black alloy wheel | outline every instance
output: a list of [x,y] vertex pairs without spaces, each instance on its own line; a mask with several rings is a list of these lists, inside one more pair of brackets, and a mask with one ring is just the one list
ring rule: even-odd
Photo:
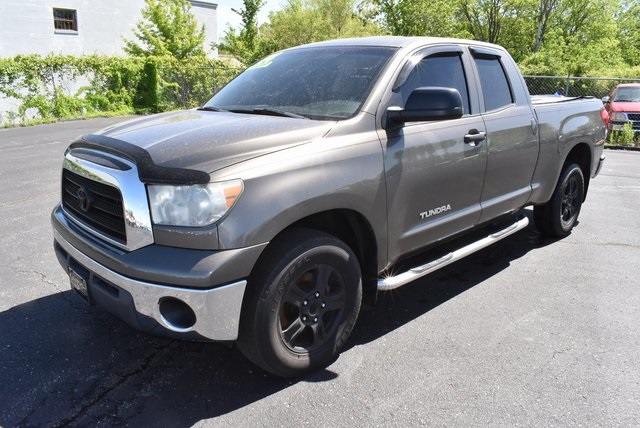
[[243,304],[239,335],[237,344],[242,353],[255,364],[275,375],[285,377],[297,377],[330,364],[342,349],[354,326],[359,312],[362,295],[362,286],[360,264],[354,253],[344,242],[333,236],[316,230],[297,228],[285,232],[273,240],[265,250],[249,279]]
[[563,228],[564,229],[570,228],[575,222],[581,207],[583,195],[581,190],[583,185],[581,178],[578,174],[573,174],[568,177],[563,189],[561,204],[561,220]]
[[332,336],[336,331],[339,325],[339,320],[346,305],[346,287],[343,276],[331,265],[324,264],[312,267],[297,278],[290,284],[281,304],[279,312],[280,335],[284,343],[294,352],[306,351],[310,352],[322,347],[328,337]]
[[573,227],[577,224],[578,218],[584,198],[584,176],[580,166],[574,163],[571,163],[564,166],[558,182],[550,200],[545,205],[534,206],[534,219],[537,229],[544,235],[556,238],[561,238],[570,234]]

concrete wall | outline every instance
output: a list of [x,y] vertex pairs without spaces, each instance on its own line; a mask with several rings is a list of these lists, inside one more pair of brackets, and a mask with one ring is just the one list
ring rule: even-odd
[[[37,54],[46,55],[50,53],[75,55],[92,54],[122,54],[122,37],[133,38],[132,30],[141,18],[141,11],[145,4],[143,0],[0,0],[0,57],[9,57],[18,54]],[[211,43],[217,42],[217,20],[216,11],[217,5],[210,0],[192,0],[192,12],[200,23],[204,23],[206,34],[205,48],[210,51]],[[53,8],[72,9],[77,12],[78,32],[54,31],[53,17]]]
[[[213,3],[209,0],[205,1],[199,0],[190,0],[192,7],[191,9],[193,14],[200,24],[205,24],[205,39],[204,46],[206,51],[210,53],[213,44],[217,44],[218,40],[217,35],[217,4]],[[217,49],[215,49],[215,55],[217,55]]]

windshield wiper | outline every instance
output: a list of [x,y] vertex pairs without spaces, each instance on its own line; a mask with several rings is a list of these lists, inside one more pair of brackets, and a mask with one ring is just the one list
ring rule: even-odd
[[226,112],[229,110],[222,109],[217,107],[209,106],[204,106],[197,109],[198,110],[203,111],[222,112]]
[[293,113],[282,110],[270,108],[256,108],[252,109],[234,109],[228,110],[235,113],[257,114],[264,115],[268,115],[282,117],[287,117],[303,119],[308,119],[307,117]]

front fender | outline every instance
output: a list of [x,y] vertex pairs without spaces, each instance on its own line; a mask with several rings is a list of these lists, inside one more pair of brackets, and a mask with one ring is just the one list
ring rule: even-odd
[[270,241],[278,234],[289,226],[311,215],[336,209],[351,210],[359,213],[369,222],[375,233],[380,257],[386,257],[386,191],[381,147],[375,132],[361,133],[355,138],[342,136],[319,139],[306,145],[296,147],[251,160],[224,171],[225,178],[239,177],[244,180],[245,190],[229,214],[218,226],[219,245],[221,249],[246,247]]

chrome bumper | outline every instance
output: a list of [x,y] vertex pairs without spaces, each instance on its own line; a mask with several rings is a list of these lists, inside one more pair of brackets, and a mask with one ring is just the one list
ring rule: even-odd
[[[76,262],[106,283],[123,290],[131,295],[135,311],[139,314],[153,319],[161,326],[172,332],[180,334],[190,334],[194,333],[207,339],[219,341],[232,341],[237,339],[242,302],[246,284],[245,280],[207,290],[178,288],[141,281],[122,276],[91,259],[77,249],[54,230],[54,239],[67,254]],[[176,319],[169,315],[176,307],[184,309],[185,305],[195,314],[195,318],[186,325],[171,320]],[[161,304],[164,300],[173,302],[167,309],[163,309]],[[88,283],[90,293],[93,285]]]

